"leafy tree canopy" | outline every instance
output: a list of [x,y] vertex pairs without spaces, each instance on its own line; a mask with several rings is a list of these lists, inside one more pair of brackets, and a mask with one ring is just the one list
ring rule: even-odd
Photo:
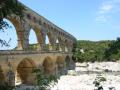
[[[3,19],[12,14],[14,14],[20,17],[21,19],[23,16],[23,12],[25,9],[25,7],[19,2],[17,1],[19,0],[0,0],[0,30],[4,31],[4,28],[8,28],[9,26],[9,24],[5,21]],[[5,46],[9,46],[7,42],[4,40],[0,39],[0,43],[3,47],[3,44]]]
[[115,61],[120,59],[120,38],[118,37],[115,41],[110,44],[109,43],[109,47],[105,52],[105,58],[109,60],[114,60]]
[[5,18],[9,15],[14,14],[20,17],[21,19],[23,16],[23,10],[25,10],[24,6],[20,3],[19,4],[18,0],[0,0],[0,29],[3,30],[3,28],[8,27],[9,26],[7,22],[3,21],[3,18]]
[[100,61],[116,61],[120,59],[120,38],[115,39],[117,40],[113,40],[109,41],[111,40],[102,41],[98,41],[94,42],[96,41],[92,41],[78,40],[77,42],[77,46],[75,50],[74,51],[73,59],[76,61],[81,62],[86,62],[91,61],[89,62]]
[[39,86],[39,90],[47,90],[45,89],[51,86],[51,85],[55,85],[58,81],[57,77],[53,75],[45,75],[42,71],[41,69],[36,69],[32,72],[36,74],[37,80],[37,85]]
[[89,62],[100,61],[104,61],[107,59],[104,59],[104,55],[106,54],[104,54],[107,48],[108,49],[109,48],[109,44],[110,44],[114,41],[108,41],[110,40],[106,41],[92,41],[78,40],[77,42],[77,46],[75,51],[73,57],[74,60],[80,62],[86,62],[91,61]]

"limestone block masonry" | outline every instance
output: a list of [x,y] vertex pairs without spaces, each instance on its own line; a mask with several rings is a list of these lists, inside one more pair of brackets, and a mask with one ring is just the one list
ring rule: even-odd
[[[16,49],[17,50],[11,50],[7,51],[3,50],[0,51],[0,85],[5,85],[3,84],[7,83],[14,86],[15,85],[23,84],[30,85],[34,85],[36,80],[36,78],[34,74],[32,73],[33,69],[37,68],[41,68],[39,69],[43,70],[44,74],[51,75],[51,74],[56,75],[64,74],[69,69],[74,68],[74,64],[72,60],[72,50],[74,46],[76,43],[76,38],[67,32],[57,26],[42,16],[33,11],[29,8],[25,6],[26,10],[24,12],[24,20],[21,20],[18,16],[14,15],[14,14],[7,17],[7,19],[11,21],[15,27],[16,29],[18,40],[18,45]],[[38,48],[35,50],[30,50],[29,45],[29,38],[30,30],[33,29],[36,34],[36,35],[38,42]],[[45,43],[46,39],[46,35],[48,36],[49,40],[49,44],[47,44]]]

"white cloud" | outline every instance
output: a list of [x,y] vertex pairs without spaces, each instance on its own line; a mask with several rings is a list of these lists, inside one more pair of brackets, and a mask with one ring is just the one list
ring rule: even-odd
[[96,19],[96,21],[101,22],[106,22],[106,17],[103,15],[99,16],[97,16]]
[[107,18],[110,17],[111,14],[117,12],[118,12],[120,7],[119,8],[120,4],[120,0],[104,0],[104,2],[102,2],[101,6],[99,8],[98,13],[97,11],[96,21],[100,21],[101,22],[102,21],[103,22],[107,21]]
[[113,5],[111,4],[103,4],[100,8],[99,13],[101,14],[110,12],[113,8]]

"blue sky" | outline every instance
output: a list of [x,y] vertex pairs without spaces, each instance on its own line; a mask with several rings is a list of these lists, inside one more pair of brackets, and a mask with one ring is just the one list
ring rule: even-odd
[[42,15],[62,28],[72,34],[78,39],[87,40],[102,40],[115,39],[120,36],[120,0],[37,0],[37,2],[36,2],[33,0],[21,0],[22,4],[23,3],[38,13]]
[[[30,8],[54,23],[58,26],[62,28],[73,35],[78,39],[83,40],[91,40],[95,41],[102,40],[112,40],[117,38],[115,37],[120,37],[120,0],[35,0],[20,0],[21,2]],[[0,33],[0,37],[1,39],[1,35]],[[15,30],[13,30],[14,31],[15,33]],[[14,29],[14,25],[13,28]],[[6,32],[8,32],[7,30]],[[12,36],[11,37],[12,39]]]

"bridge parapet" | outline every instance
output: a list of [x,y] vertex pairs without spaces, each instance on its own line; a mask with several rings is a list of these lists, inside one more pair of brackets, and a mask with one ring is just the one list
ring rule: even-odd
[[0,50],[0,56],[5,55],[15,55],[28,54],[46,54],[44,53],[48,54],[46,53],[59,54],[73,54],[71,52],[67,52],[53,51],[32,51],[34,50],[30,51],[18,50]]

